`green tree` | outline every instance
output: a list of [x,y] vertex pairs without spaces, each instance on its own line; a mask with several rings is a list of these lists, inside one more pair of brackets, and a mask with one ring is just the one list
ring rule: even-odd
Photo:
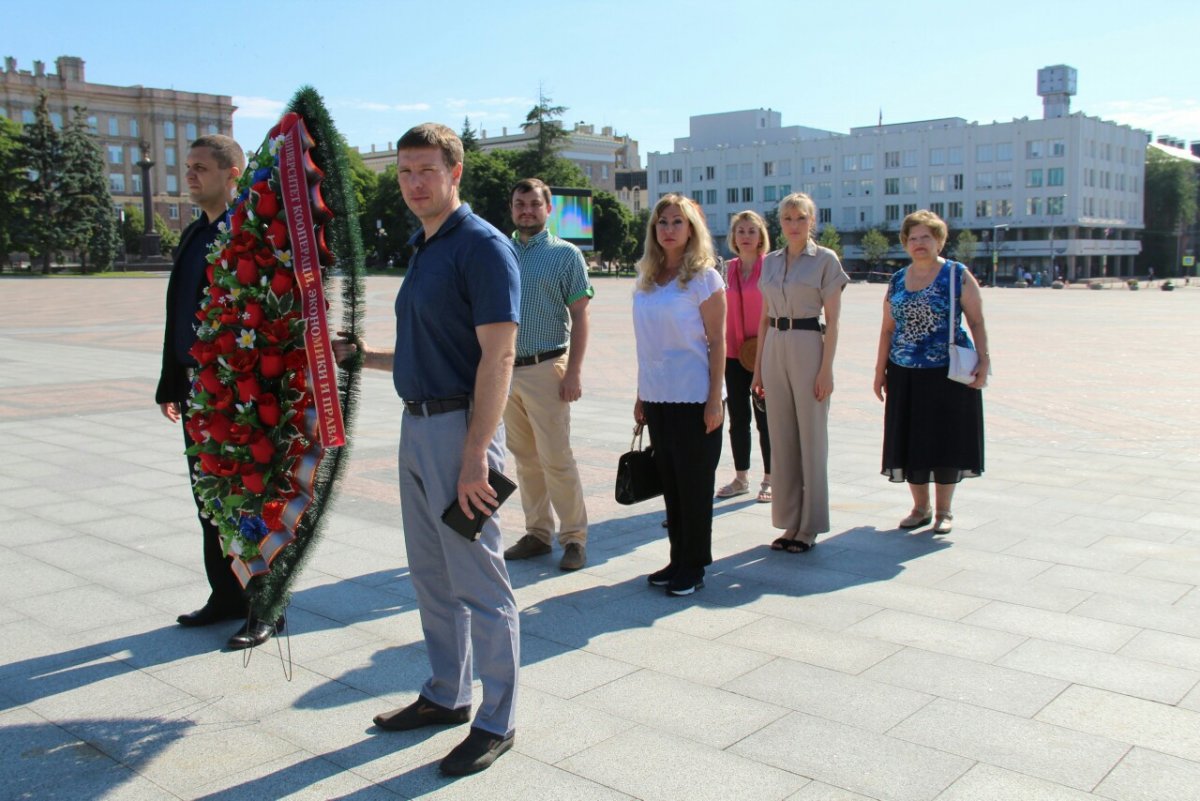
[[518,180],[527,174],[519,174],[515,165],[520,151],[492,151],[488,152],[473,152],[466,155],[463,177],[460,187],[460,195],[464,201],[470,204],[473,211],[505,233],[511,233],[513,229],[510,210],[512,188]]
[[409,255],[407,241],[419,225],[404,202],[398,185],[396,165],[388,165],[384,172],[375,176],[372,186],[366,193],[361,210],[364,250],[375,252],[375,262],[382,267],[390,257],[398,264],[405,264]]
[[358,221],[364,249],[369,252],[376,237],[375,221],[366,212],[369,197],[376,190],[378,175],[367,167],[361,155],[358,151],[343,143],[343,150],[347,165],[351,191],[353,192],[358,212]]
[[595,248],[603,262],[619,262],[630,250],[636,242],[633,230],[635,219],[633,213],[623,205],[619,201],[613,194],[603,191],[597,191],[593,199],[593,224]]
[[628,244],[629,248],[623,255],[621,264],[633,268],[644,253],[645,239],[649,225],[651,210],[643,207],[634,217],[631,227],[632,239]]
[[958,235],[955,241],[954,254],[955,259],[970,268],[977,254],[979,245],[979,240],[970,230],[964,229]]
[[840,235],[836,228],[831,224],[826,224],[822,229],[817,243],[835,252],[840,260],[843,255],[843,250]]
[[546,95],[544,90],[540,85],[538,103],[528,113],[522,127],[526,132],[535,131],[537,137],[526,152],[526,158],[520,166],[525,177],[536,176],[550,183],[544,176],[548,172],[554,157],[564,144],[569,135],[559,120],[568,107],[552,105],[552,99]]
[[[144,232],[144,217],[141,207],[130,204],[124,207],[124,220],[120,227],[120,241],[126,255],[140,253],[142,237]],[[154,231],[160,235],[160,253],[165,256],[170,255],[179,242],[179,234],[168,227],[160,215],[154,214]]]
[[480,150],[478,138],[468,116],[465,116],[460,134],[460,139],[462,142],[465,152],[476,152]]
[[118,234],[113,212],[112,199],[105,171],[103,152],[88,126],[86,108],[76,105],[69,121],[62,133],[61,167],[63,202],[60,219],[60,224],[66,236],[66,246],[79,255],[82,272],[87,272],[89,259],[97,270],[112,269],[118,250]]
[[864,260],[868,263],[873,271],[878,271],[890,248],[890,243],[887,235],[877,229],[870,229],[863,236],[860,242]]
[[778,208],[772,208],[763,215],[767,227],[768,237],[772,247],[776,249],[786,246],[786,241],[783,239],[781,226],[779,220]]
[[62,154],[62,138],[51,122],[46,95],[42,93],[36,106],[34,122],[26,126],[20,138],[20,159],[29,176],[21,188],[20,201],[26,210],[26,218],[20,238],[21,245],[35,261],[40,260],[43,273],[49,274],[52,260],[66,248],[69,238],[60,222],[64,199],[61,170]]
[[1149,146],[1146,150],[1145,178],[1144,182],[1146,227],[1143,237],[1143,251],[1139,259],[1142,273],[1153,267],[1158,275],[1176,275],[1180,266],[1178,258],[1178,240],[1181,232],[1196,222],[1197,212],[1197,177],[1193,165]]
[[5,117],[0,116],[0,264],[9,264],[10,254],[20,249],[19,244],[26,220],[25,207],[20,198],[20,191],[26,177],[21,156],[20,137],[21,131],[20,126]]

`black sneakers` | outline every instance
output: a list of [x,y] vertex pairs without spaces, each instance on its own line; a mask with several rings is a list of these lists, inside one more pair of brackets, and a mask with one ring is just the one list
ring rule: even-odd
[[685,596],[693,593],[704,586],[703,578],[704,574],[704,568],[695,568],[679,567],[667,583],[667,594],[673,596]]
[[669,564],[667,566],[651,574],[647,577],[648,583],[654,586],[667,586],[677,570],[676,566]]

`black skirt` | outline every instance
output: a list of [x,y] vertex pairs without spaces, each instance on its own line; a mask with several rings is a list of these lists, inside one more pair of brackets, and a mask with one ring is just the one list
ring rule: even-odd
[[946,368],[904,368],[889,361],[886,376],[886,397],[882,473],[895,483],[927,484],[931,481],[938,484],[957,484],[964,478],[977,477],[984,471],[984,433],[982,392],[948,379]]

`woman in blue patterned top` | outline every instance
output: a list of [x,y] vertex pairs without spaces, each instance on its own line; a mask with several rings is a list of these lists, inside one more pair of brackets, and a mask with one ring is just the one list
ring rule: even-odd
[[[931,211],[921,210],[905,217],[899,237],[912,262],[892,277],[883,305],[883,316],[873,388],[880,401],[886,397],[882,473],[895,483],[907,482],[913,498],[913,511],[898,524],[903,529],[917,528],[933,521],[935,534],[951,532],[954,489],[963,478],[981,476],[984,466],[982,389],[986,384],[990,361],[979,284],[964,265],[940,257],[948,235],[947,225]],[[974,381],[968,386],[947,379],[951,280],[956,296],[954,328],[956,345],[976,348],[979,359]],[[936,484],[936,507],[930,505],[929,482]],[[964,316],[975,343],[962,327]]]

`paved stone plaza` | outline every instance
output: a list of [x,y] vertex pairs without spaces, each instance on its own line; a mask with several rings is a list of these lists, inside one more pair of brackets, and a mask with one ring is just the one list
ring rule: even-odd
[[[668,598],[643,579],[667,560],[660,505],[619,506],[611,500],[616,459],[629,445],[636,370],[630,321],[631,279],[598,278],[582,400],[574,407],[574,438],[592,517],[588,567],[570,575],[557,570],[558,555],[513,564],[512,576],[522,614],[522,678],[516,748],[483,775],[451,782],[437,774],[437,761],[466,734],[463,728],[385,734],[372,726],[372,715],[410,701],[428,671],[400,530],[395,458],[401,408],[386,374],[366,375],[349,471],[318,551],[301,578],[288,614],[293,677],[287,682],[275,642],[244,657],[218,650],[237,624],[183,631],[174,616],[202,605],[207,592],[178,426],[165,422],[154,403],[165,279],[0,279],[0,799],[543,799],[993,801],[1200,798],[1200,532],[1200,290],[985,290],[995,376],[986,394],[987,473],[959,489],[954,534],[937,538],[894,528],[910,506],[907,491],[879,476],[882,409],[870,391],[883,286],[854,284],[847,289],[830,432],[833,529],[809,555],[770,552],[769,508],[742,497],[717,503],[712,566],[704,589],[690,598]],[[369,286],[368,341],[388,343],[397,279],[374,277]],[[518,502],[501,521],[509,543],[520,534]],[[733,473],[727,439],[718,483]]]

